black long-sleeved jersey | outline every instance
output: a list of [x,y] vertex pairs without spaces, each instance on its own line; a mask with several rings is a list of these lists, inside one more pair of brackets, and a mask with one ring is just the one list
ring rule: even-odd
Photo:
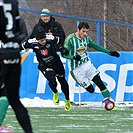
[[[1,57],[2,55],[4,59],[7,59],[11,61],[12,59],[16,59],[20,58],[20,54],[19,45],[16,40],[15,33],[18,32],[19,32],[19,22],[20,16],[19,18],[18,4],[17,0],[12,0],[14,1],[8,0],[3,0],[3,2],[0,2],[0,18],[1,20],[0,21],[0,31],[3,31],[1,32],[0,33],[0,51]],[[4,14],[1,16],[2,10],[4,10]],[[3,19],[1,18],[4,17],[7,19]],[[8,63],[9,65],[9,62],[5,62]],[[7,21],[2,21],[5,20]]]
[[37,59],[39,63],[39,66],[44,66],[46,68],[51,66],[58,60],[59,60],[60,57],[59,56],[57,53],[56,49],[54,43],[55,45],[55,40],[47,40],[45,45],[43,46],[36,41],[36,39],[30,39],[25,43],[23,44],[23,48],[27,49],[28,48],[34,49],[33,50],[34,53],[35,51]]

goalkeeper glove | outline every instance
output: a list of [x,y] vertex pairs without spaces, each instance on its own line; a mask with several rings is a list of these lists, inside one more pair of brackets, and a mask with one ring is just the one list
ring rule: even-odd
[[111,51],[110,50],[109,55],[114,56],[118,58],[120,55],[117,51]]
[[81,58],[81,56],[79,55],[75,55],[73,58],[74,60],[79,61]]

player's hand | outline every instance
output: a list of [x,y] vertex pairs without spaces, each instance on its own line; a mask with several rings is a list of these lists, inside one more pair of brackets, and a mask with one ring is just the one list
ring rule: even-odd
[[28,43],[32,43],[39,42],[35,39],[37,38],[31,38],[33,39],[29,39],[28,42]]
[[81,56],[79,55],[75,55],[73,58],[74,60],[79,61],[81,58]]
[[62,55],[68,55],[69,53],[69,51],[67,49],[62,47],[63,48],[58,49],[60,50]]
[[54,40],[55,37],[51,34],[47,34],[46,37],[47,40]]
[[117,58],[121,56],[120,55],[117,51],[111,51],[110,50],[109,55],[117,57]]

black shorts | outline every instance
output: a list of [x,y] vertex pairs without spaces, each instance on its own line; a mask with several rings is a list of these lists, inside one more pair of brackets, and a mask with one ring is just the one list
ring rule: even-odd
[[45,65],[47,64],[39,64],[38,69],[42,72],[46,70],[48,68],[49,68],[53,69],[56,75],[65,75],[65,70],[63,64],[60,59],[60,57],[57,57],[55,61],[55,62],[48,66]]

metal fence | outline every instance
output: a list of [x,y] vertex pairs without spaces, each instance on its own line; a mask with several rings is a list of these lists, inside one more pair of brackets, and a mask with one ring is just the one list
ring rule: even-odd
[[[71,19],[76,19],[74,20],[80,21],[82,20],[92,22],[96,24],[95,26],[96,30],[96,40],[97,44],[101,45],[103,40],[104,46],[104,47],[108,47],[107,44],[108,43],[107,40],[107,36],[111,36],[115,33],[117,34],[113,36],[115,37],[111,37],[112,45],[115,42],[118,47],[121,47],[117,49],[120,51],[131,51],[133,46],[131,45],[133,37],[132,38],[133,34],[133,24],[129,24],[114,22],[103,20],[99,20],[91,18],[87,18],[75,16],[72,16],[64,14],[50,13],[44,12],[45,14],[49,14],[53,16],[66,18]],[[35,10],[23,8],[19,8],[20,12],[21,11],[33,13],[39,14],[42,12],[39,10]],[[111,27],[114,32],[114,33],[113,32],[107,33],[107,27],[109,30],[110,26],[111,25],[112,25]],[[118,27],[126,27],[122,30],[118,28]],[[113,26],[117,26],[117,27],[113,27]],[[117,30],[117,31],[114,30],[118,29]],[[123,36],[121,35],[122,33],[123,35]],[[102,37],[103,35],[103,39]],[[124,39],[123,37],[124,35]],[[119,37],[116,37],[117,36]]]

